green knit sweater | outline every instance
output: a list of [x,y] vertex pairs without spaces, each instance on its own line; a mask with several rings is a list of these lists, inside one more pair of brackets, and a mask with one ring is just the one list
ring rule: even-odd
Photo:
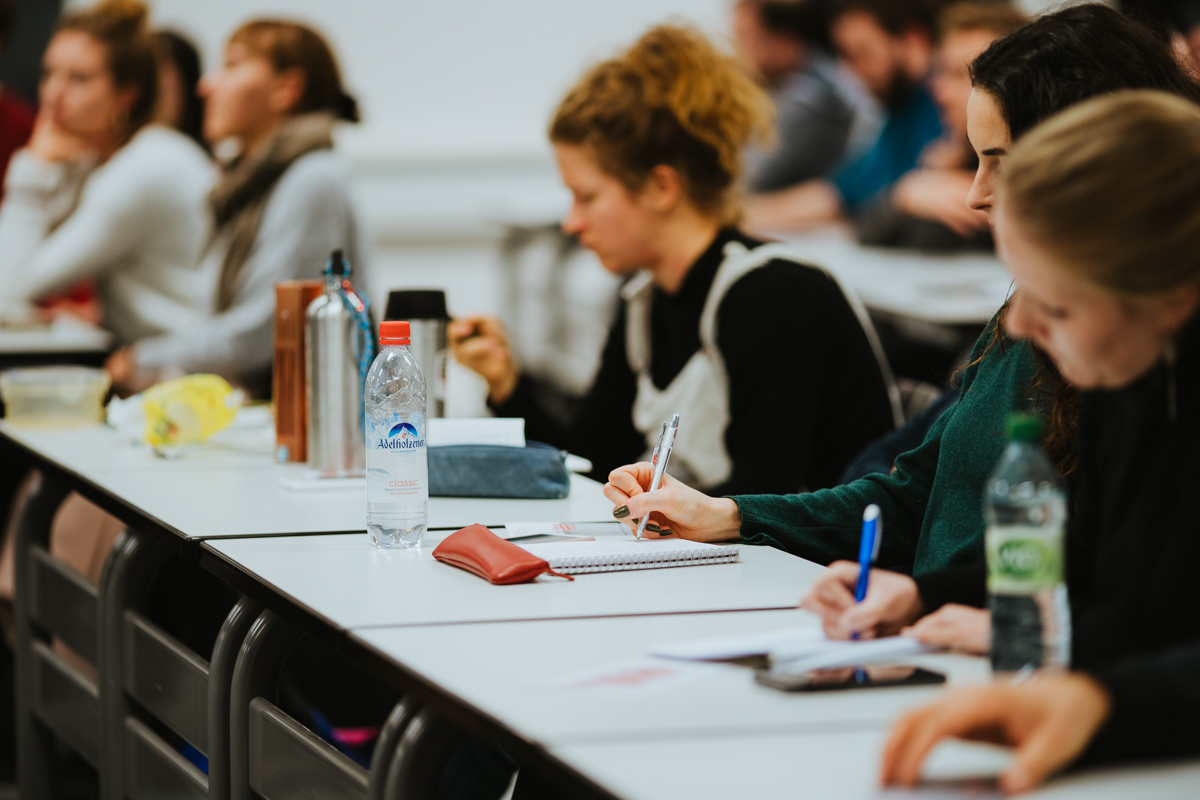
[[873,474],[849,484],[808,494],[734,496],[742,515],[742,538],[746,543],[770,545],[823,564],[839,559],[857,560],[863,509],[870,503],[879,504],[885,524],[879,558],[880,567],[916,574],[975,561],[982,557],[984,528],[982,497],[986,480],[998,463],[1006,443],[1005,422],[1010,412],[1030,407],[1031,382],[1038,363],[1027,343],[1009,341],[991,350],[978,364],[974,363],[985,350],[997,321],[993,318],[976,344],[970,366],[964,373],[962,397],[932,426],[921,446],[898,457],[893,475]]

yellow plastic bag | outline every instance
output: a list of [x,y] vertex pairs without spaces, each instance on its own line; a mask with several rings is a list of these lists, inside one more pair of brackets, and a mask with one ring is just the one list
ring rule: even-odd
[[244,400],[244,393],[235,389],[220,376],[210,374],[196,374],[164,382],[146,390],[143,396],[143,405],[146,419],[145,442],[154,447],[172,446],[200,442],[226,427],[232,422]]

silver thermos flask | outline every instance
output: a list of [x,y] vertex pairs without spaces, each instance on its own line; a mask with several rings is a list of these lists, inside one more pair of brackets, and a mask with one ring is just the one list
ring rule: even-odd
[[373,340],[366,303],[349,282],[351,267],[341,251],[335,251],[326,266],[324,291],[307,308],[305,326],[308,451],[308,467],[324,476],[364,475],[365,466],[363,400],[365,369],[373,352]]
[[427,416],[440,418],[444,417],[446,390],[446,328],[449,317],[447,312],[444,290],[396,290],[389,293],[384,321],[406,321],[410,322],[411,340],[410,351],[416,359],[426,380],[427,386]]

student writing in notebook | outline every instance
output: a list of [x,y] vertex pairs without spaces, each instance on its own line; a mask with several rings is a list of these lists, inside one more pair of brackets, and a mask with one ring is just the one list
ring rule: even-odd
[[525,417],[527,437],[568,449],[593,461],[597,477],[650,453],[663,421],[678,412],[683,419],[671,464],[673,473],[703,491],[794,491],[834,485],[852,454],[896,423],[881,364],[861,320],[833,277],[739,231],[741,155],[748,142],[770,131],[770,100],[737,63],[692,30],[663,26],[649,31],[627,51],[589,70],[561,101],[548,131],[563,180],[574,198],[562,228],[596,253],[606,270],[630,278],[622,290],[624,300],[606,343],[597,375],[573,424],[561,426],[537,404],[497,320],[477,317],[452,321],[447,332],[456,359],[488,379],[490,405],[498,415]]
[[[1049,454],[1069,480],[1074,471],[1074,434],[1078,392],[1058,378],[1056,370],[1028,342],[1009,336],[1004,327],[1005,309],[1001,309],[982,335],[962,376],[962,397],[933,425],[920,447],[898,457],[892,475],[873,474],[855,482],[820,492],[786,495],[739,495],[723,498],[705,497],[668,478],[658,492],[645,496],[650,474],[646,463],[615,469],[604,492],[627,520],[652,511],[652,522],[684,537],[710,541],[740,539],[748,543],[770,545],[821,563],[856,557],[861,510],[873,502],[881,506],[887,525],[878,564],[917,576],[976,562],[983,552],[982,486],[1004,449],[1004,421],[1013,410],[1036,410],[1042,415]],[[1043,16],[992,45],[971,64],[974,87],[968,107],[968,135],[981,161],[968,202],[991,216],[995,179],[1009,147],[1039,121],[1084,99],[1125,88],[1155,88],[1198,102],[1200,89],[1175,61],[1164,38],[1109,8],[1090,4]],[[1066,70],[1068,64],[1086,65],[1086,69]]]
[[[1200,557],[1194,499],[1200,468],[1200,266],[1200,107],[1157,92],[1125,92],[1092,101],[1046,123],[1015,147],[1000,184],[995,219],[1001,254],[1019,287],[1007,319],[1011,335],[1030,338],[1051,357],[1065,379],[1083,390],[1078,439],[1079,477],[1067,534],[1066,568],[1072,618],[1071,675],[1037,677],[1020,686],[1002,685],[956,694],[900,720],[884,757],[884,781],[913,784],[926,751],[947,734],[1017,744],[1016,760],[1000,781],[1005,791],[1021,792],[1075,761],[1200,755],[1200,596],[1195,591],[1194,568]],[[985,576],[982,563],[975,574],[958,577],[968,593],[982,592]],[[826,630],[840,632],[848,613],[827,616]]]

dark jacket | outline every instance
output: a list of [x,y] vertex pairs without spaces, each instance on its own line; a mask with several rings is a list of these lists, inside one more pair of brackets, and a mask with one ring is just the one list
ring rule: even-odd
[[[1178,336],[1176,366],[1160,363],[1139,380],[1121,390],[1085,392],[1080,417],[1078,443],[1080,469],[1067,536],[1066,571],[1072,614],[1072,667],[1091,674],[1107,687],[1113,699],[1113,713],[1084,756],[1086,760],[1200,755],[1200,593],[1197,589],[1197,568],[1200,564],[1200,522],[1195,507],[1200,483],[1200,318],[1198,314]],[[950,601],[982,606],[985,600],[986,568],[981,558],[973,564],[917,577],[928,609]]]
[[[745,275],[728,290],[717,310],[716,340],[728,377],[729,420],[723,438],[732,464],[732,473],[725,485],[708,490],[715,495],[737,491],[783,492],[834,485],[847,464],[863,446],[894,427],[885,381],[864,329],[835,280],[821,270],[777,259]],[[625,309],[622,305],[603,352],[598,372],[576,418],[568,425],[559,424],[537,401],[531,382],[523,378],[507,402],[493,407],[499,416],[525,417],[527,437],[570,450],[593,461],[593,477],[604,482],[612,469],[637,461],[647,450],[646,438],[633,426],[632,410],[637,394],[637,377],[627,361]],[[678,291],[671,296],[656,288],[651,300],[649,377],[660,390],[670,384],[700,347],[699,320],[728,243],[738,241],[751,250],[764,243],[726,228],[694,263]],[[683,420],[682,425],[712,424],[705,420]]]

